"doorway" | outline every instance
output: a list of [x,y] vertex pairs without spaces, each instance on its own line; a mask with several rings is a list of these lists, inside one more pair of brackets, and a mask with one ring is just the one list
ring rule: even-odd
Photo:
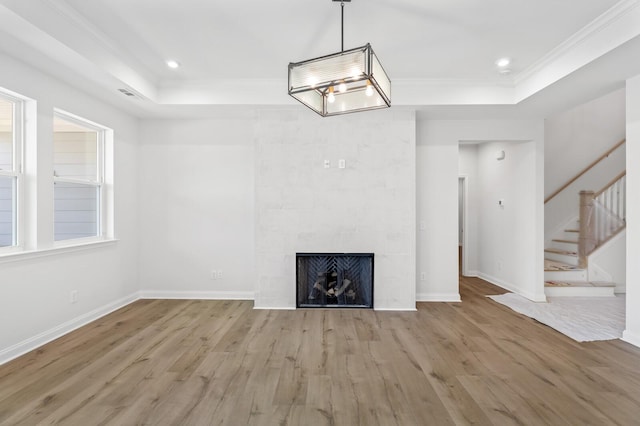
[[459,245],[458,254],[458,260],[459,276],[465,275],[466,269],[466,235],[465,231],[466,227],[466,216],[467,176],[459,176],[458,183],[458,247]]

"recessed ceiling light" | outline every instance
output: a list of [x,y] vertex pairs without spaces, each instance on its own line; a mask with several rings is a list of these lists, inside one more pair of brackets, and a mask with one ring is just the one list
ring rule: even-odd
[[167,60],[166,63],[168,67],[172,69],[176,69],[180,67],[180,65],[177,61],[173,60]]
[[501,58],[496,61],[495,63],[498,67],[503,68],[508,66],[511,62],[510,58],[508,58],[504,57],[506,58]]

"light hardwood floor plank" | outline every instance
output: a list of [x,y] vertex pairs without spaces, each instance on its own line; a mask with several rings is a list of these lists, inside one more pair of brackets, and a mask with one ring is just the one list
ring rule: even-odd
[[303,309],[292,311],[255,310],[249,301],[140,300],[0,367],[0,424],[133,425],[426,425],[539,425],[636,424],[640,415],[640,349],[621,341],[578,343],[540,323],[516,313],[485,296],[505,292],[481,280],[461,277],[462,303],[417,303],[417,312],[388,312],[367,310]]

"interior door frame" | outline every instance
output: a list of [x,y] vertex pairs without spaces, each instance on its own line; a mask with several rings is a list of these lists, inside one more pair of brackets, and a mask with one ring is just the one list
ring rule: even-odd
[[[460,273],[465,276],[469,276],[468,271],[468,253],[469,249],[468,240],[468,231],[467,233],[468,225],[468,176],[463,174],[458,176],[458,199],[461,200],[462,207],[461,211],[458,212],[459,216],[462,215],[462,264]],[[458,242],[460,245],[460,238],[458,237]],[[460,228],[457,233],[460,234]],[[463,194],[459,194],[461,190]]]

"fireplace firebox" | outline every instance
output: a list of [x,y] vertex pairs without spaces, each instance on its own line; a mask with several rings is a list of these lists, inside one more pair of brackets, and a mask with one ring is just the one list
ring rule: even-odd
[[296,296],[298,308],[332,307],[341,308],[373,308],[373,281],[374,253],[296,253],[296,260]]

